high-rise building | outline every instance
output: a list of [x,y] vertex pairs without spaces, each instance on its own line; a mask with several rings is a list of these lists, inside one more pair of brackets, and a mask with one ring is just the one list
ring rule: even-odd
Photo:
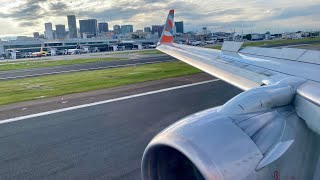
[[104,32],[108,32],[109,30],[108,23],[104,22],[100,22],[99,24],[98,22],[98,28],[100,33]]
[[145,27],[144,30],[144,32],[151,32],[151,28],[149,27]]
[[176,33],[184,33],[184,28],[183,21],[179,21],[181,22],[175,22]]
[[114,25],[113,28],[114,34],[120,34],[121,33],[121,29],[119,25]]
[[68,22],[69,34],[69,38],[76,38],[78,37],[77,34],[76,17],[75,15],[74,15],[69,15],[67,16]]
[[157,33],[159,37],[160,37],[164,28],[164,26],[162,25],[152,25],[152,31],[151,29],[152,34],[156,34]]
[[96,37],[97,33],[97,20],[95,19],[88,19],[86,20],[79,20],[80,28],[80,34],[82,39],[83,37],[83,33],[86,33],[86,35],[90,35],[90,37]]
[[51,39],[56,39],[56,30],[53,30],[52,32],[53,38]]
[[33,35],[33,37],[38,39],[39,37],[40,39],[40,35],[39,32],[34,32]]
[[63,39],[67,36],[66,35],[65,25],[56,25],[56,38],[59,39]]
[[122,25],[121,28],[121,32],[122,34],[126,34],[132,32],[133,32],[133,25]]
[[53,35],[52,24],[50,21],[49,23],[45,23],[45,37],[48,39],[53,39]]

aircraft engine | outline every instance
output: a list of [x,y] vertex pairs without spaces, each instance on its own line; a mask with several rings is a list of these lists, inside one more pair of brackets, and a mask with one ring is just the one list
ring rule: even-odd
[[142,169],[142,175],[144,179],[157,179],[161,180],[180,179],[241,179],[241,177],[245,177],[256,168],[263,156],[259,149],[250,137],[245,132],[232,122],[232,120],[224,116],[219,115],[219,113],[215,112],[208,116],[194,115],[178,122],[162,132],[153,139],[148,146],[143,156]]
[[175,123],[161,132],[150,142],[145,151],[142,160],[142,178],[146,180],[195,179],[246,179],[251,174],[269,164],[279,158],[290,146],[292,142],[288,136],[285,140],[281,138],[286,126],[286,121],[291,118],[296,117],[294,108],[290,105],[294,96],[295,86],[291,86],[289,81],[273,85],[260,87],[244,92],[232,99],[223,106],[206,110],[187,117]]

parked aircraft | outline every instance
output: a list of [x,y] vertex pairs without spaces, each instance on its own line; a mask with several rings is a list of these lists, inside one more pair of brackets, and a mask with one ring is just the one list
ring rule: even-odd
[[45,45],[41,45],[41,48],[39,52],[35,52],[31,53],[31,57],[38,57],[47,56],[48,54],[49,53],[43,50],[44,46]]
[[65,54],[71,55],[76,54],[80,54],[81,53],[81,49],[82,49],[80,45],[78,44],[76,48],[74,49],[67,49]]
[[189,116],[175,123],[161,132],[150,142],[145,151],[142,160],[142,179],[216,179],[247,179],[278,179],[299,180],[320,179],[320,61],[320,51],[287,48],[279,49],[256,47],[249,47],[241,48],[243,42],[224,42],[222,50],[207,49],[198,47],[179,44],[173,42],[173,34],[174,10],[170,10],[161,38],[158,44],[157,49],[242,89],[245,91],[221,106],[209,109]]

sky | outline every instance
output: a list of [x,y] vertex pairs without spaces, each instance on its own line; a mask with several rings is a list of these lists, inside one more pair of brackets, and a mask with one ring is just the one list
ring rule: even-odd
[[0,37],[6,36],[27,35],[31,36],[33,32],[37,32],[44,33],[44,22],[52,22],[53,26],[57,24],[65,24],[67,28],[67,15],[72,14],[76,15],[77,19],[77,27],[79,19],[95,18],[100,22],[108,22],[111,29],[116,24],[130,24],[134,25],[134,30],[143,29],[143,27],[150,26],[156,24],[164,24],[167,14],[170,9],[175,9],[175,21],[184,21],[185,31],[196,31],[206,27],[213,32],[220,31],[243,33],[259,32],[262,33],[268,31],[272,33],[276,33],[288,31],[307,30],[320,30],[320,0],[201,0],[115,0],[9,0],[0,0]]

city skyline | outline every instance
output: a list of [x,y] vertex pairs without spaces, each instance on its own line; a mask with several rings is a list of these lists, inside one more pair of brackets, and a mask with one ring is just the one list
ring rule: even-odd
[[68,29],[67,15],[74,14],[77,18],[77,27],[79,27],[79,20],[84,19],[97,19],[98,22],[108,22],[110,28],[117,24],[121,25],[132,24],[135,30],[154,25],[164,23],[163,19],[168,9],[173,8],[176,10],[176,21],[185,21],[185,31],[196,30],[200,30],[203,25],[212,30],[219,31],[231,31],[231,29],[236,29],[236,31],[243,31],[246,33],[272,31],[275,33],[281,31],[311,29],[320,29],[320,24],[318,18],[320,14],[319,9],[320,7],[319,2],[313,0],[295,1],[282,0],[278,1],[273,0],[269,1],[255,0],[238,1],[232,0],[227,2],[219,0],[213,1],[207,1],[199,3],[189,0],[162,1],[154,0],[150,1],[146,0],[124,1],[116,1],[112,0],[108,3],[98,0],[90,3],[86,0],[72,1],[66,1],[26,0],[11,2],[10,3],[0,0],[3,5],[4,11],[0,12],[0,36],[21,35],[32,35],[33,32],[39,32],[42,34],[44,30],[43,24],[52,21],[53,25],[60,24],[66,25],[66,29]]

